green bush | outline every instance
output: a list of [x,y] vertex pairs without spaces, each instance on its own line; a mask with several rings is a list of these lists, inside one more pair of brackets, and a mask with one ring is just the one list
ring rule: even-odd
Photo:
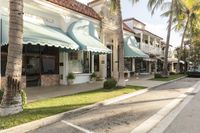
[[27,103],[27,96],[25,91],[23,90],[21,90],[20,92],[21,94],[22,102],[23,108]]
[[155,75],[154,73],[154,78],[162,78],[162,75],[158,73],[156,73]]
[[3,96],[3,92],[0,88],[0,103],[1,101]]
[[104,82],[104,87],[103,85],[104,89],[112,89],[116,87],[117,83],[117,81],[113,79],[108,79],[108,80]]
[[91,80],[93,78],[95,78],[97,77],[96,73],[92,73],[90,76]]
[[170,75],[176,75],[176,73],[174,72],[170,72]]
[[76,78],[75,77],[73,73],[69,73],[67,77],[68,80],[72,80]]

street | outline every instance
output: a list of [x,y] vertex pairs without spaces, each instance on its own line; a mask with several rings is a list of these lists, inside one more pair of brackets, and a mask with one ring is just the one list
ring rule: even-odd
[[[38,129],[30,132],[31,133],[90,133],[129,133],[135,128],[160,110],[167,105],[172,101],[182,94],[186,93],[189,88],[200,80],[197,78],[185,78],[178,81],[157,87],[141,95],[136,96],[114,104],[105,106],[101,106],[82,112],[73,113],[66,117],[62,120],[56,123]],[[190,119],[195,117],[190,114],[184,113],[179,119],[175,120],[174,123],[182,121],[181,117],[185,117],[185,120]],[[172,124],[166,132],[167,133],[172,133],[175,129],[176,124]],[[191,101],[196,103],[200,97],[200,93]],[[194,110],[198,116],[200,116],[199,112],[196,110]],[[199,119],[197,117],[195,122],[199,123]],[[183,125],[178,125],[181,129]],[[193,107],[187,107],[188,110]],[[191,104],[187,106],[193,106]],[[191,112],[187,110],[183,111]]]

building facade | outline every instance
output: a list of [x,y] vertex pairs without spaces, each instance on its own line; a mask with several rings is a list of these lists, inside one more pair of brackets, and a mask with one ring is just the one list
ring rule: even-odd
[[[80,3],[74,0],[56,1],[58,0],[24,0],[24,31],[23,46],[22,86],[23,88],[35,86],[67,85],[67,75],[72,72],[75,76],[74,84],[85,83],[90,81],[90,76],[93,72],[97,74],[98,79],[103,80],[110,78],[118,79],[119,73],[118,52],[119,48],[118,37],[117,33],[119,26],[118,20],[116,15],[110,11],[110,2],[106,0],[100,0],[89,3],[88,6]],[[149,32],[144,29],[144,24],[127,20],[125,20],[123,24],[125,49],[125,68],[124,72],[129,78],[131,74],[140,73],[150,73],[158,71],[158,60],[162,60],[164,46],[161,43],[162,38],[159,37]],[[8,34],[9,19],[8,0],[0,0],[1,18],[1,37],[1,88],[5,87],[5,74],[7,58],[7,51],[9,43]],[[134,26],[129,25],[132,22]],[[139,27],[141,24],[143,27]]]

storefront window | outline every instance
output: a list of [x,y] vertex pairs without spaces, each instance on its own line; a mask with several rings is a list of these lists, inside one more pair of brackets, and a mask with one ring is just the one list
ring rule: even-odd
[[90,73],[90,52],[70,52],[69,55],[69,72],[76,73]]
[[125,58],[124,62],[125,66],[125,71],[132,71],[132,58]]
[[99,71],[99,55],[94,55],[94,71],[97,72]]
[[58,55],[59,57],[58,52],[59,54],[59,49],[54,47],[50,47],[44,46],[46,47],[41,46],[43,47],[40,47],[41,55],[42,67],[41,65],[42,69],[42,74],[58,74],[59,72],[58,57],[59,59]]
[[55,57],[53,56],[42,56],[42,63],[43,67],[42,65],[43,70],[42,73],[45,74],[55,74],[56,73],[55,64]]

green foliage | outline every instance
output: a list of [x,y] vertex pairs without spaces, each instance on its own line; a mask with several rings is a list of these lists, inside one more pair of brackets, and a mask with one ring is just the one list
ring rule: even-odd
[[106,89],[112,89],[116,87],[117,83],[117,81],[113,79],[108,79],[108,80],[104,82],[103,88]]
[[67,77],[68,80],[72,80],[75,79],[75,75],[73,73],[69,73]]
[[22,100],[22,102],[23,108],[27,103],[27,96],[25,91],[23,90],[20,91],[20,92]]
[[176,75],[176,73],[174,72],[170,72],[170,75]]
[[158,73],[156,73],[155,75],[154,73],[154,78],[162,78],[162,75]]
[[90,77],[92,80],[92,78],[96,78],[97,77],[96,73],[92,73]]

